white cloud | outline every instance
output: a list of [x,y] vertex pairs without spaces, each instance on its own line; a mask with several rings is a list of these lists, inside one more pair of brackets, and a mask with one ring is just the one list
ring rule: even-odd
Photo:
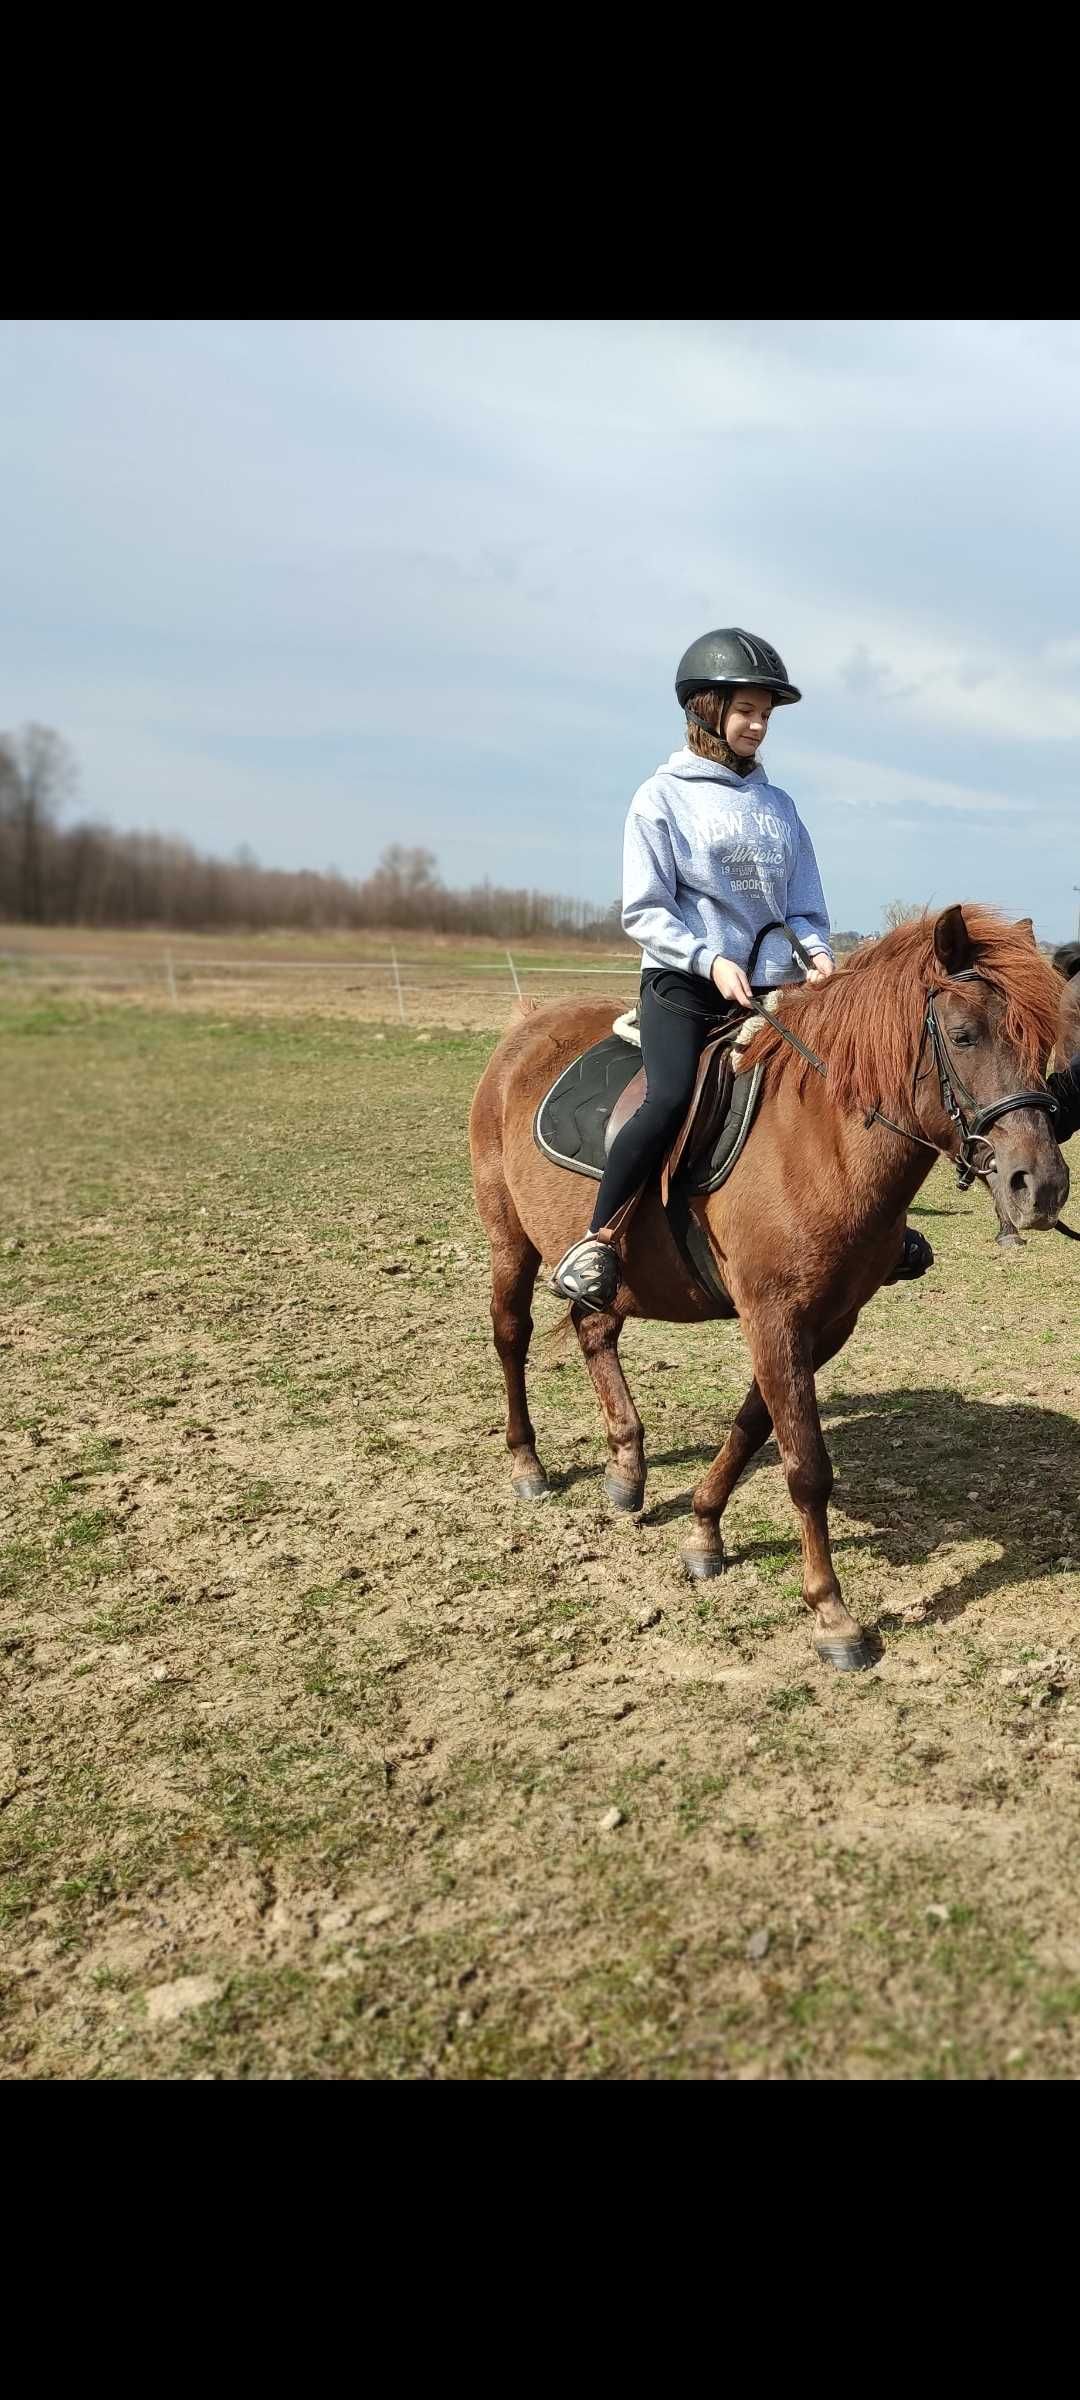
[[1052,640],[1045,645],[1044,655],[1051,668],[1059,667],[1067,671],[1074,671],[1080,664],[1080,634]]
[[907,768],[890,768],[874,761],[831,752],[786,747],[783,774],[777,764],[776,779],[784,785],[788,769],[812,782],[820,793],[847,809],[900,810],[895,824],[913,822],[904,812],[916,806],[934,813],[941,811],[990,816],[1036,815],[1039,805],[1035,798],[966,787]]

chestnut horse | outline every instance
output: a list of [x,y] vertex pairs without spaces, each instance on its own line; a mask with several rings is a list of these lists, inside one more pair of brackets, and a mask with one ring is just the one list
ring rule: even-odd
[[[771,1024],[751,1042],[742,1069],[766,1061],[760,1108],[745,1154],[725,1186],[692,1202],[748,1345],[755,1377],[726,1442],[693,1494],[694,1530],[680,1555],[693,1577],[715,1575],[724,1567],[721,1515],[741,1471],[774,1430],[802,1534],[803,1590],[819,1655],[839,1669],[868,1665],[874,1653],[844,1605],[830,1553],[826,1510],[834,1479],[817,1409],[814,1372],[845,1345],[863,1308],[899,1262],[907,1209],[939,1153],[996,1182],[1018,1231],[1050,1228],[1068,1196],[1068,1170],[1053,1136],[1043,1074],[1056,1035],[1060,982],[1029,930],[977,903],[910,921],[855,954],[846,970],[824,985],[785,991],[778,1019],[815,1058],[813,1064]],[[494,1340],[506,1380],[512,1487],[523,1500],[547,1494],[525,1394],[531,1295],[542,1259],[553,1263],[586,1226],[594,1195],[592,1183],[547,1161],[532,1138],[536,1106],[561,1071],[609,1030],[619,1002],[566,1000],[528,1012],[499,1043],[475,1092],[469,1127],[476,1201],[492,1250]],[[617,1357],[621,1327],[628,1315],[684,1323],[723,1313],[687,1277],[654,1183],[644,1195],[619,1244],[623,1277],[610,1313],[570,1312],[605,1421],[611,1458],[604,1488],[618,1509],[640,1509],[646,1488],[643,1429]]]

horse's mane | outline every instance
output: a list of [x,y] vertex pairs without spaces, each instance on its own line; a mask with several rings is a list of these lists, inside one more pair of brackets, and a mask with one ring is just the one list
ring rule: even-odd
[[[909,1098],[928,992],[948,987],[949,980],[934,951],[935,916],[927,913],[856,949],[845,968],[826,983],[786,994],[780,1008],[785,1023],[827,1063],[826,1087],[837,1108],[852,1112],[881,1108],[895,1114]],[[1032,1080],[1043,1074],[1057,1035],[1061,980],[1036,946],[1028,923],[1016,924],[982,903],[963,903],[963,918],[975,950],[977,971],[1005,1002],[1001,1035],[1017,1052],[1025,1077]],[[757,1036],[744,1055],[744,1067],[760,1059],[769,1062],[771,1079],[790,1073],[801,1093],[816,1071],[770,1027]]]

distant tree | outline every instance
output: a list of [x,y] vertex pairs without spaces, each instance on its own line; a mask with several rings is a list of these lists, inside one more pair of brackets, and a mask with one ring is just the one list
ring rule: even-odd
[[78,770],[74,754],[61,736],[51,729],[31,722],[18,733],[0,735],[0,905],[31,921],[39,921],[46,912],[46,852],[62,809],[76,787]]
[[899,900],[892,900],[882,909],[884,931],[890,931],[924,914],[926,904],[907,903]]

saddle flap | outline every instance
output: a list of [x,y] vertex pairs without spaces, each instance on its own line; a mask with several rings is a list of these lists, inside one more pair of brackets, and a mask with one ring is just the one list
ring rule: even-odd
[[604,1156],[608,1157],[613,1142],[627,1121],[643,1103],[646,1095],[646,1079],[643,1065],[633,1076],[612,1108],[608,1117],[604,1138]]
[[671,1182],[683,1167],[691,1181],[696,1165],[709,1154],[727,1115],[733,1078],[730,1031],[724,1027],[707,1041],[700,1056],[697,1075],[687,1114],[662,1169],[661,1180],[661,1198],[666,1207]]

